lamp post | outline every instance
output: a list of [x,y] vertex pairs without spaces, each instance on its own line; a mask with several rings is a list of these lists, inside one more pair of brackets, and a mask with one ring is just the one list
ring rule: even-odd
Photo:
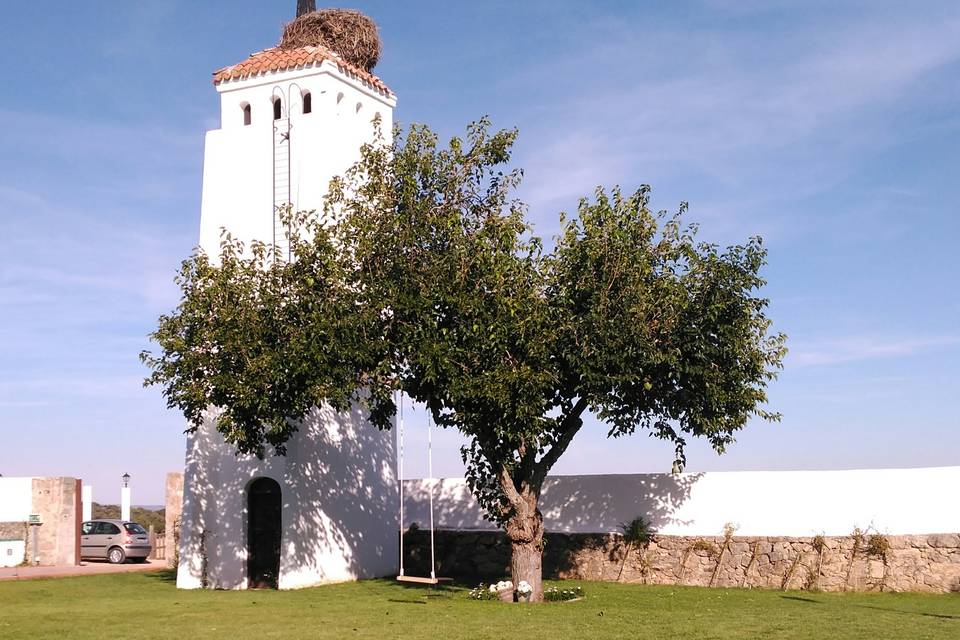
[[130,520],[131,516],[130,509],[131,511],[131,497],[129,483],[131,477],[128,473],[124,473],[122,477],[123,482],[123,486],[121,490],[121,519],[126,520]]

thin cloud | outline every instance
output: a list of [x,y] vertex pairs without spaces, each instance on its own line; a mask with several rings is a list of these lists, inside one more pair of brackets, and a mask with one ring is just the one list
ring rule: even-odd
[[[638,38],[633,28],[610,26],[594,51],[575,51],[566,59],[548,65],[580,85],[558,83],[564,94],[545,97],[551,107],[532,110],[520,161],[529,173],[524,194],[535,210],[569,206],[599,183],[632,185],[639,180],[657,185],[682,176],[713,185],[709,204],[730,227],[742,216],[773,209],[789,192],[794,200],[822,192],[844,180],[857,166],[857,155],[882,149],[902,134],[903,124],[893,122],[892,106],[914,99],[913,85],[932,72],[960,59],[960,18],[924,22],[910,12],[855,24],[808,24],[788,34],[730,34],[722,40],[695,32],[659,31]],[[514,79],[518,87],[555,74],[535,68]],[[745,192],[754,200],[745,207],[731,208],[722,194]],[[678,51],[668,74],[655,66],[665,50]],[[632,64],[613,73],[604,73],[610,60],[629,60]],[[788,221],[766,220],[775,229]]]
[[953,348],[960,344],[960,336],[946,335],[947,336],[907,337],[875,336],[871,337],[852,337],[813,343],[793,345],[787,359],[787,366],[791,368],[835,365],[881,359],[891,359],[915,356],[946,348]]

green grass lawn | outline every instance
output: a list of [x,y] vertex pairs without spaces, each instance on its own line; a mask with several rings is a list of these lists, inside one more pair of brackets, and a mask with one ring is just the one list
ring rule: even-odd
[[404,586],[388,581],[368,581],[296,591],[176,591],[170,573],[133,573],[98,576],[0,583],[0,639],[27,638],[175,638],[179,639],[352,638],[524,639],[609,638],[822,638],[826,639],[927,638],[960,639],[960,594],[938,595],[902,594],[837,594],[582,583],[587,593],[587,599],[569,604],[515,605],[467,600],[465,588],[433,589]]

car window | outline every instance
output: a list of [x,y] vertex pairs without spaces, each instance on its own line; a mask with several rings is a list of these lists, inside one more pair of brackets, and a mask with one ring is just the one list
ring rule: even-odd
[[101,522],[97,529],[97,533],[103,535],[115,535],[120,533],[120,529],[115,524],[106,522]]
[[96,523],[89,522],[82,523],[81,531],[83,535],[92,535]]
[[136,523],[124,523],[124,527],[128,533],[141,535],[143,534],[147,534],[147,531],[140,525]]

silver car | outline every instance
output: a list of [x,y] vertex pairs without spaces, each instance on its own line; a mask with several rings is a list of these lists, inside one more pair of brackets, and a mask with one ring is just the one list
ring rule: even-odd
[[113,564],[122,564],[128,559],[134,562],[143,563],[150,556],[152,549],[148,533],[141,525],[129,521],[109,519],[85,521],[81,526],[81,557],[106,559]]

